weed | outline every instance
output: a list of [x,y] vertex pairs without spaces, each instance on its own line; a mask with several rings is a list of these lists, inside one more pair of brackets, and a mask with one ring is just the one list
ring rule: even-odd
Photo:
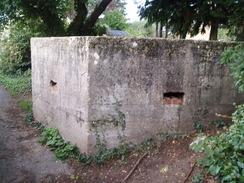
[[226,124],[224,121],[215,121],[214,123],[215,127],[219,128],[227,125]]
[[197,122],[194,122],[194,124],[193,128],[201,132],[205,129],[204,128],[201,123]]
[[32,110],[32,101],[30,100],[24,100],[22,99],[18,101],[19,107],[27,112],[31,112]]
[[74,180],[78,180],[79,176],[73,175],[72,176],[71,174],[70,179]]
[[27,112],[25,116],[24,120],[27,125],[32,125],[34,121],[33,112]]
[[7,75],[3,75],[5,74],[0,73],[0,84],[1,84],[7,89],[8,89],[13,96],[17,96],[19,94],[23,94],[31,91],[31,70],[29,70],[24,73],[25,74],[20,74],[13,76]]
[[155,147],[156,147],[156,143],[152,137],[146,137],[148,138],[143,138],[145,139],[141,142],[143,143],[138,144],[134,144],[133,148],[135,151],[144,152],[148,152],[146,153],[150,154],[150,150]]
[[157,133],[156,135],[160,140],[161,141],[165,142],[166,141],[172,138],[170,134],[166,132],[159,132],[161,133]]
[[33,114],[32,110],[31,112],[27,112],[24,119],[26,125],[31,125],[36,127],[41,133],[43,132],[45,127],[43,127],[45,126],[41,124],[43,123],[34,120]]
[[192,182],[195,183],[204,183],[204,173],[203,172],[199,172],[192,178]]
[[147,139],[146,137],[142,143],[142,146],[146,148],[146,150],[148,150],[156,146],[156,144],[152,137],[148,137]]
[[57,128],[53,128],[45,127],[44,130],[41,135],[41,138],[38,139],[38,142],[43,144],[49,147],[51,149],[49,150],[55,151],[55,153],[57,160],[69,159],[73,159],[78,157],[79,155],[79,151],[77,147],[73,145],[72,146],[69,142],[65,142],[59,134],[58,130]]
[[125,115],[121,110],[120,108],[122,105],[114,95],[114,99],[116,100],[115,105],[115,110],[118,116],[118,129],[117,127],[118,138],[121,144],[122,142],[123,144],[124,138],[123,140],[123,135],[121,133],[119,129],[120,128],[122,132],[123,133],[126,127]]
[[105,144],[101,144],[98,149],[97,153],[93,156],[91,155],[81,154],[79,157],[79,161],[84,165],[92,163],[104,164],[107,161],[114,158],[119,158],[120,160],[120,164],[123,164],[127,162],[127,160],[125,156],[125,154],[129,152],[130,149],[126,143],[122,143],[117,147],[109,149],[107,148]]
[[192,109],[190,109],[190,111],[192,118],[193,124],[193,128],[200,131],[201,132],[205,129],[200,122],[201,121],[205,118],[208,113],[208,110],[205,106],[204,108]]

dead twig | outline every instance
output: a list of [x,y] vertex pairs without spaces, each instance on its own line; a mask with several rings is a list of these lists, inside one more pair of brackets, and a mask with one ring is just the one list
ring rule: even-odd
[[192,166],[191,170],[190,171],[185,179],[183,183],[186,183],[190,176],[193,171],[196,164],[196,161]]
[[138,160],[129,173],[125,178],[123,181],[124,182],[128,179],[137,167],[140,163],[143,158],[148,154],[146,153],[139,159]]
[[232,119],[232,116],[224,115],[216,113],[214,114],[218,117],[228,118]]

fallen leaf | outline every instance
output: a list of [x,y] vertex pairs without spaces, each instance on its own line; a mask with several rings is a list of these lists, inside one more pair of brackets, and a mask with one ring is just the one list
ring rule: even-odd
[[167,165],[161,169],[160,172],[162,173],[166,173],[169,169]]

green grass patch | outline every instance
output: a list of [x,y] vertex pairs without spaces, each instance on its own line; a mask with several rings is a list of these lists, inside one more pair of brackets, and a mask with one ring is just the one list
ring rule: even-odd
[[30,100],[24,100],[20,99],[18,103],[20,108],[26,111],[27,112],[31,112],[32,110],[32,101]]
[[3,75],[5,74],[0,73],[0,84],[4,86],[13,96],[17,96],[19,94],[24,94],[30,92],[31,92],[31,70],[28,70],[28,71],[21,75],[16,75],[12,76],[8,75]]

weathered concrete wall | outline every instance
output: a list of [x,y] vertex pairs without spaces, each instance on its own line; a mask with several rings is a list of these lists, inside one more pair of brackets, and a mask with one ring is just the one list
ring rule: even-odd
[[[238,95],[228,68],[220,64],[220,53],[228,46],[233,43],[176,40],[150,39],[134,39],[99,37],[68,37],[64,38],[35,38],[31,40],[32,48],[32,58],[34,115],[36,119],[57,127],[65,139],[77,144],[83,152],[92,152],[97,139],[107,143],[109,147],[117,145],[120,138],[135,142],[142,141],[144,137],[150,136],[159,132],[180,133],[187,133],[192,131],[194,122],[208,123],[216,119],[215,113],[230,114],[234,111],[233,102],[244,102],[244,95]],[[54,87],[49,85],[51,80],[57,83]],[[118,109],[118,101],[122,104]],[[125,125],[123,119],[123,114],[125,114]]]
[[88,45],[87,38],[36,38],[31,40],[32,72],[33,111],[36,120],[43,122],[47,125],[58,127],[62,136],[67,140],[77,144],[80,148],[86,152],[88,141],[88,82]]

